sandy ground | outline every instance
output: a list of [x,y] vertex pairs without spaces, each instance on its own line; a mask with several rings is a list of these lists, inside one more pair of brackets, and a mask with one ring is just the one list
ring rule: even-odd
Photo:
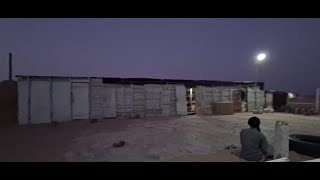
[[[77,121],[55,125],[37,125],[29,126],[0,128],[0,161],[121,161],[203,161],[226,162],[240,162],[238,155],[240,147],[239,133],[242,128],[248,128],[247,119],[254,115],[251,113],[239,113],[234,115],[222,116],[201,116],[193,115],[181,117],[167,117],[132,119],[109,119],[101,120],[97,123],[91,123],[87,120]],[[280,113],[267,113],[255,115],[261,119],[261,126],[262,132],[266,135],[268,142],[272,145],[274,141],[273,137],[274,125],[277,120],[288,120],[290,128],[290,133],[303,133],[316,135],[320,135],[320,116],[304,116]],[[290,161],[300,161],[307,160],[312,158],[298,154],[294,152],[290,152]],[[127,143],[121,147],[116,148],[111,145],[119,140],[123,140]],[[239,148],[231,150],[224,150],[225,145],[231,144],[235,145]]]

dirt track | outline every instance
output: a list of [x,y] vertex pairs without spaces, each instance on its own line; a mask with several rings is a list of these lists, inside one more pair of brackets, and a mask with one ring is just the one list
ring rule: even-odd
[[[249,113],[240,113],[235,115],[223,116],[196,116],[196,115],[181,117],[159,118],[127,119],[106,119],[96,123],[90,123],[86,120],[78,121],[56,125],[44,125],[4,128],[0,128],[0,161],[178,161],[225,161],[239,161],[237,157],[223,150],[225,145],[232,144],[239,146],[239,133],[241,129],[247,127],[247,119],[253,114]],[[266,136],[270,144],[273,144],[273,131],[276,120],[285,120],[289,121],[290,133],[305,133],[309,134],[320,135],[320,118],[315,116],[309,117],[296,115],[276,113],[256,115],[262,120],[261,127],[262,131]],[[292,152],[290,155],[293,161],[300,161],[310,158],[298,155]],[[117,148],[112,147],[112,144],[119,140],[124,140],[127,142],[123,147]]]

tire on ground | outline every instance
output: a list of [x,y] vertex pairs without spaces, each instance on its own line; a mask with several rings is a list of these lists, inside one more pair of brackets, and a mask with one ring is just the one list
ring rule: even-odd
[[316,136],[300,134],[293,134],[289,136],[289,149],[298,153],[309,156],[317,158],[320,158],[320,136]]

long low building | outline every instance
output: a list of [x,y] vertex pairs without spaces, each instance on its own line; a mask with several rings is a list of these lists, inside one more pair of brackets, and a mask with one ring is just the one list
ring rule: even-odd
[[114,78],[92,77],[69,77],[47,76],[34,76],[18,75],[18,113],[19,124],[34,124],[56,122],[64,122],[76,119],[100,119],[120,117],[131,117],[136,118],[140,117],[153,116],[187,115],[188,111],[189,100],[194,100],[196,109],[196,113],[211,114],[212,102],[234,102],[234,91],[246,92],[246,99],[248,106],[248,112],[254,108],[254,104],[264,105],[264,84],[260,82],[256,84],[261,88],[259,90],[253,88],[256,87],[255,82],[235,82],[215,81],[181,80],[159,79],[131,78]]

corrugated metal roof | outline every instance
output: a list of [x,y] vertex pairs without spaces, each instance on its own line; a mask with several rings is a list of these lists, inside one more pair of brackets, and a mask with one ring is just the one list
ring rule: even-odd
[[[105,83],[118,84],[135,84],[139,85],[146,84],[183,84],[188,87],[203,86],[254,86],[256,82],[250,81],[228,81],[206,80],[195,80],[173,79],[165,79],[143,78],[126,78],[104,77],[83,77],[61,76],[45,76],[23,75],[18,75],[15,77],[20,78],[26,78],[28,77],[38,79],[59,78],[68,78],[79,79],[96,78],[103,79],[104,84]],[[262,82],[258,82],[257,85],[262,89],[264,89],[264,83]]]

